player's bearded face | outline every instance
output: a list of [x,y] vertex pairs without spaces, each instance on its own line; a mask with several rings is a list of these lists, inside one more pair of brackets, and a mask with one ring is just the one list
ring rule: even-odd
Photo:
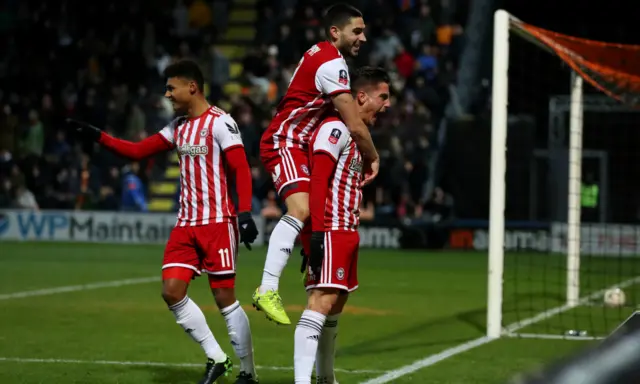
[[353,57],[358,55],[361,45],[366,42],[365,32],[364,34],[365,26],[363,18],[352,18],[349,24],[348,24],[339,31],[339,41],[338,47],[342,54],[344,55]]
[[376,86],[367,92],[359,92],[358,96],[360,100],[360,104],[363,111],[363,121],[368,125],[373,125],[376,121],[378,113],[384,113],[390,105],[390,94],[389,85],[386,83],[381,83]]
[[174,111],[181,113],[186,113],[192,96],[195,92],[195,86],[192,81],[175,77],[167,79],[165,96],[172,104]]

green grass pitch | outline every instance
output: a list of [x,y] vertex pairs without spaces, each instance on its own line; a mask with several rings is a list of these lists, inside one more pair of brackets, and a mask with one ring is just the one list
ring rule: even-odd
[[[198,379],[204,362],[201,350],[179,328],[160,297],[160,269],[163,246],[1,242],[0,248],[0,384],[48,383],[61,384],[84,383],[195,383]],[[486,255],[481,253],[369,250],[361,250],[359,270],[360,289],[351,296],[348,311],[341,317],[337,355],[338,379],[342,384],[359,383],[462,343],[483,336],[485,331],[487,270]],[[587,345],[583,342],[505,338],[485,345],[397,379],[393,383],[498,383],[523,370],[527,370]],[[250,319],[260,382],[264,384],[292,383],[293,341],[294,326],[279,327],[269,322],[250,306],[251,294],[260,281],[266,249],[242,249],[238,261],[237,294]],[[541,295],[541,285],[530,284],[530,290],[521,290],[505,296],[505,317],[515,318],[556,305],[557,297]],[[294,252],[281,283],[281,294],[295,325],[307,298],[300,282],[298,253]],[[215,306],[204,277],[191,284],[190,295],[203,309],[215,335],[228,354],[233,355],[226,333],[225,324]],[[8,294],[26,291],[148,277],[125,286],[108,286],[42,295],[17,297]],[[518,272],[520,279],[526,279],[526,273],[536,273],[541,282],[544,267],[524,258],[506,274]],[[594,274],[592,282],[605,283],[604,274]],[[598,311],[592,318],[602,318],[602,308],[594,307],[588,311]],[[505,275],[505,293],[512,288],[509,278]],[[543,324],[545,329],[552,329],[555,319]],[[557,283],[558,296],[565,289]]]

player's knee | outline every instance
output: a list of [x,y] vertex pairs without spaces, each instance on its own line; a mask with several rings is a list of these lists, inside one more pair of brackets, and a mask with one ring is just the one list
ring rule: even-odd
[[287,215],[292,216],[300,221],[305,222],[309,218],[310,214],[308,196],[308,194],[297,193],[293,195],[288,198],[286,203],[287,207]]
[[298,207],[292,210],[287,212],[287,214],[288,214],[303,222],[307,221],[307,220],[310,216],[310,211],[308,207],[309,206],[305,207]]
[[339,290],[334,288],[318,288],[312,290],[309,296],[308,304],[308,308],[313,311],[324,314],[325,315],[329,315],[338,300],[339,296]]
[[232,288],[216,288],[212,290],[217,307],[221,309],[225,308],[233,304],[237,301],[235,294],[235,290]]
[[236,302],[235,289],[235,275],[227,276],[209,275],[209,283],[215,300],[217,305],[221,309],[227,307],[231,305]]
[[171,279],[173,280],[166,280],[163,282],[162,293],[162,297],[166,303],[170,306],[179,303],[186,296],[187,292],[187,284],[180,280]]
[[349,292],[345,290],[340,290],[338,297],[335,303],[332,307],[329,313],[329,315],[336,315],[342,313],[343,310],[347,302],[349,296]]

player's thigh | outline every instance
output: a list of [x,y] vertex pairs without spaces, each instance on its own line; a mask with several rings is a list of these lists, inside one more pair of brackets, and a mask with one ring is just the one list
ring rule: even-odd
[[[310,165],[308,153],[302,149],[294,148],[281,148],[267,151],[262,151],[261,155],[264,166],[271,176],[276,190],[281,199],[286,203],[289,210],[298,206],[289,206],[289,204],[293,204],[298,201],[300,197],[293,199],[296,201],[286,202],[291,195],[303,193],[308,195],[309,191],[310,171]],[[307,201],[306,209],[308,210],[308,196]]]
[[325,233],[324,246],[324,256],[320,276],[314,276],[308,275],[307,280],[305,284],[307,289],[322,288],[336,288],[348,292],[350,287],[349,281],[352,265],[352,260],[356,254],[359,238],[357,232],[344,232],[330,231]]
[[[234,280],[232,278],[236,272],[236,265],[238,250],[238,232],[236,222],[222,222],[201,226],[196,228],[196,239],[199,253],[201,260],[201,269],[210,276],[210,284],[212,288],[233,287]],[[216,286],[215,281],[221,282]]]
[[162,267],[163,273],[163,280],[174,278],[189,281],[195,274],[200,275],[200,261],[194,237],[193,228],[185,226],[186,227],[175,227],[171,232],[164,251],[163,263]]
[[[309,201],[308,182],[304,182],[307,184],[303,191],[299,190],[287,196],[284,201],[287,208],[287,215],[292,216],[301,221],[304,222],[308,220],[310,215]],[[285,189],[289,187],[296,187],[299,185],[299,181],[289,186],[285,187]]]

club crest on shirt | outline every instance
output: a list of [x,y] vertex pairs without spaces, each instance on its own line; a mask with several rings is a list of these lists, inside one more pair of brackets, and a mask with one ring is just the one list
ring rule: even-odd
[[348,75],[346,70],[342,69],[339,72],[339,80],[338,78],[339,83],[344,85],[348,85]]
[[338,268],[336,272],[336,276],[338,280],[343,280],[344,278],[344,273],[345,273],[343,268],[341,267],[339,268]]
[[307,166],[303,164],[302,166],[301,164],[301,170],[307,175],[311,174],[310,173],[309,170]]
[[200,136],[202,137],[206,137],[208,135],[208,131],[209,131],[208,127],[203,128],[200,132]]
[[337,144],[342,134],[340,130],[336,128],[334,128],[331,133],[328,139],[329,142],[335,145],[336,144]]

